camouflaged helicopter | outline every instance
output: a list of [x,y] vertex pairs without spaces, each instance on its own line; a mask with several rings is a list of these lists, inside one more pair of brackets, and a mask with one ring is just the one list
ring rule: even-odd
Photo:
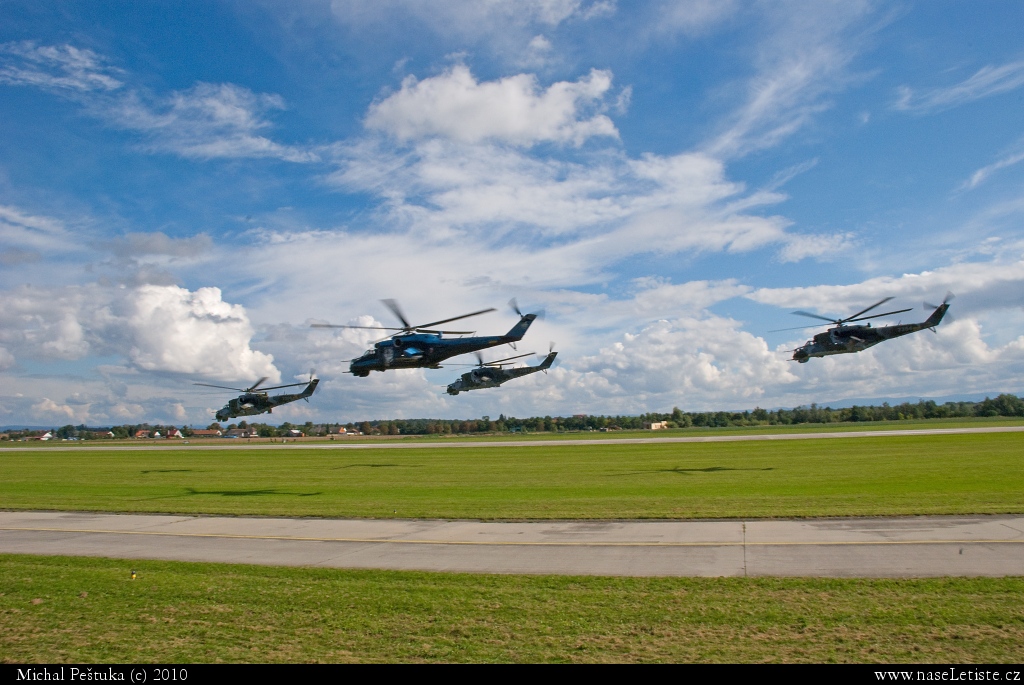
[[548,354],[538,366],[505,369],[507,362],[534,354],[530,353],[484,363],[482,356],[477,352],[479,363],[477,368],[463,374],[460,379],[447,386],[447,393],[454,396],[462,392],[479,389],[497,387],[510,380],[541,371],[546,371],[552,364],[558,353],[553,351],[553,343]]
[[793,314],[824,320],[836,325],[824,332],[815,335],[802,346],[793,350],[792,362],[806,363],[810,358],[839,354],[860,352],[881,342],[925,329],[929,329],[935,332],[935,327],[941,322],[949,307],[949,303],[954,297],[953,293],[948,293],[940,306],[924,303],[925,307],[936,310],[922,323],[901,324],[872,328],[871,324],[850,326],[849,323],[911,311],[911,308],[867,316],[862,315],[895,298],[887,297],[851,316],[841,319],[835,319],[804,311],[797,311]]
[[[399,331],[374,343],[374,348],[368,350],[358,358],[351,360],[349,372],[356,376],[365,377],[372,371],[385,371],[389,369],[426,368],[436,369],[441,368],[440,363],[452,357],[508,343],[514,348],[516,342],[520,341],[539,314],[522,314],[513,298],[509,303],[519,316],[519,322],[504,335],[490,336],[474,336],[472,331],[436,330],[434,326],[494,311],[490,308],[459,316],[415,326],[410,324],[395,300],[387,299],[382,301],[402,323],[402,327],[312,324],[313,328],[344,328]],[[447,335],[465,335],[470,337],[443,338]]]
[[[241,389],[195,382],[194,385],[238,391],[242,393],[238,398],[232,399],[222,408],[215,413],[217,421],[226,421],[234,417],[260,414],[266,412],[271,414],[274,407],[302,399],[307,400],[314,393],[320,380],[313,377],[311,372],[309,381],[305,383],[297,383],[265,388],[257,392],[257,389],[268,377],[261,378],[249,388]],[[299,393],[269,396],[267,391],[271,390],[306,385],[304,390]]]

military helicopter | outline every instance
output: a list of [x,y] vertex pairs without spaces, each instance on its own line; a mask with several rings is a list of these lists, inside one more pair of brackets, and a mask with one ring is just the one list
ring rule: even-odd
[[504,369],[506,363],[535,353],[529,353],[484,363],[482,356],[477,352],[479,363],[477,368],[463,374],[460,379],[447,386],[447,393],[453,396],[466,391],[486,388],[497,387],[510,380],[541,371],[546,371],[550,367],[558,353],[553,351],[553,343],[548,354],[538,366]]
[[797,311],[792,314],[825,320],[836,325],[824,332],[815,335],[802,346],[795,349],[791,360],[805,364],[810,358],[838,354],[860,352],[881,342],[925,329],[933,330],[942,320],[954,295],[948,292],[941,305],[924,305],[935,310],[924,322],[894,325],[872,328],[871,324],[850,326],[849,323],[911,311],[909,308],[868,316],[862,316],[873,309],[893,299],[892,297],[885,298],[849,317],[841,319],[835,319],[804,311]]
[[[313,377],[311,372],[310,379],[307,383],[298,383],[269,387],[256,391],[268,377],[261,378],[249,388],[241,389],[202,383],[195,383],[194,385],[238,391],[242,393],[238,398],[232,399],[222,408],[216,412],[216,420],[221,421],[226,421],[231,418],[260,414],[266,412],[271,414],[274,407],[302,399],[307,400],[314,393],[320,380]],[[306,385],[301,393],[268,396],[267,391],[271,390]]]
[[[425,368],[438,369],[441,362],[452,357],[504,344],[515,346],[538,315],[521,313],[514,299],[509,303],[520,317],[519,322],[504,335],[492,336],[473,336],[473,331],[436,330],[434,326],[490,312],[496,309],[491,308],[421,325],[411,325],[394,299],[381,300],[404,325],[400,328],[395,327],[311,324],[315,328],[347,328],[398,331],[397,333],[374,343],[374,347],[351,361],[349,373],[365,378],[372,371],[384,371],[390,369]],[[444,334],[472,336],[445,339]]]

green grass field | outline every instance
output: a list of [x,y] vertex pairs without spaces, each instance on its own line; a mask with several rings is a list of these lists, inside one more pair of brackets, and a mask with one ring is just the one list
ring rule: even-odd
[[912,436],[763,442],[508,447],[346,451],[292,450],[61,451],[6,452],[0,458],[0,505],[7,509],[37,509],[347,517],[514,519],[576,519],[703,518],[993,513],[1024,513],[1024,433]]
[[[849,579],[710,579],[517,576],[333,570],[11,555],[0,555],[0,661],[9,662],[687,662],[910,662],[1015,663],[1024,639],[1024,578],[889,580]],[[762,442],[506,447],[339,450],[177,450],[0,452],[0,506],[6,509],[37,509],[360,517],[515,519],[711,518],[1024,512],[1024,433]]]
[[[1018,663],[1024,638],[1024,579],[837,580],[833,579],[675,579],[473,575],[304,569],[164,562],[127,562],[118,560],[0,555],[0,662],[425,662],[849,662]],[[140,571],[137,580],[128,579],[132,567]]]

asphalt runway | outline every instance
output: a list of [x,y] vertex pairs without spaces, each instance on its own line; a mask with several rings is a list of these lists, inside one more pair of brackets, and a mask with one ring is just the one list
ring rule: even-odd
[[146,559],[339,568],[418,570],[453,572],[632,576],[778,576],[861,577],[996,576],[1024,575],[1024,515],[779,520],[486,522],[450,520],[386,520],[302,519],[49,512],[0,512],[0,553],[85,556],[125,558],[143,570]]
[[12,451],[70,451],[153,450],[223,450],[238,449],[257,450],[306,449],[422,449],[455,448],[521,447],[685,443],[861,438],[907,436],[1024,432],[1024,426],[1001,426],[995,427],[943,428],[929,429],[852,431],[770,434],[672,437],[557,439],[486,441],[463,440],[459,441],[411,442],[383,440],[373,442],[345,443],[345,438],[329,442],[303,443],[248,443],[241,440],[227,439],[224,444],[196,443],[181,441],[170,444],[155,444],[143,441],[131,445],[93,446],[76,443],[35,447],[1,447],[0,453]]

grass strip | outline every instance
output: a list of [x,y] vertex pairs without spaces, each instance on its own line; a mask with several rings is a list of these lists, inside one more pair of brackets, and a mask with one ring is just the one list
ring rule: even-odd
[[559,446],[340,451],[187,451],[35,452],[7,453],[0,456],[0,501],[5,509],[27,509],[336,517],[509,519],[596,519],[786,517],[1024,513],[1024,433],[936,436],[901,436],[801,441]]
[[1019,661],[1024,632],[1024,578],[872,580],[862,579],[623,578],[485,575],[363,571],[78,558],[0,555],[0,662],[104,662],[783,662],[1010,663]]

